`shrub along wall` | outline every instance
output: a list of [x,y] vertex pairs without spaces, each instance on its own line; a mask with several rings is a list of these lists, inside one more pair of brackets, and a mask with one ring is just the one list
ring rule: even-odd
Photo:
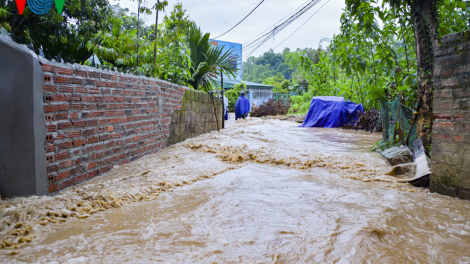
[[441,46],[435,51],[434,90],[434,101],[433,108],[435,120],[432,137],[432,160],[431,191],[466,199],[470,199],[470,81],[470,49],[469,45],[470,31],[453,34],[443,37]]
[[[10,40],[0,37],[0,68],[2,72],[0,79],[2,84],[0,104],[2,126],[0,126],[0,190],[2,197],[11,197],[21,195],[32,195],[53,194],[63,189],[90,179],[107,172],[115,165],[121,165],[158,151],[170,144],[176,143],[193,136],[216,129],[212,104],[208,94],[156,79],[100,70],[92,67],[55,63],[39,58],[22,45],[18,45]],[[172,124],[172,138],[168,141],[170,134],[170,124]],[[219,109],[221,104],[217,99]]]

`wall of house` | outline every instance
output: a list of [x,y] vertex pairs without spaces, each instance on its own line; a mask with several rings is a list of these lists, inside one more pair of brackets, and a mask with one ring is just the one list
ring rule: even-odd
[[442,37],[442,44],[435,50],[434,91],[434,99],[433,110],[435,119],[433,127],[432,142],[432,158],[431,191],[465,199],[470,199],[470,81],[470,31],[466,31]]

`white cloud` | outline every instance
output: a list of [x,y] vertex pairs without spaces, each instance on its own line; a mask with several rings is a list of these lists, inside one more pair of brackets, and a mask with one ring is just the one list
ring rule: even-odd
[[[169,14],[175,3],[180,2],[191,18],[201,27],[202,31],[211,33],[211,37],[215,37],[223,33],[232,27],[247,15],[261,0],[169,0],[169,5],[165,13]],[[345,5],[343,0],[331,0],[299,30],[280,46],[274,52],[281,52],[285,47],[289,47],[291,50],[308,47],[314,48],[318,47],[319,40],[324,37],[330,37],[339,32],[342,9]],[[247,19],[229,33],[220,38],[220,40],[238,43],[245,43],[253,39],[259,34],[268,28],[272,29],[272,25],[274,24],[306,2],[306,0],[265,0]],[[323,0],[316,5],[293,23],[277,35],[274,41],[270,41],[261,46],[253,55],[257,56],[276,46],[287,37],[303,23],[324,4],[328,0]],[[137,10],[137,1],[125,0],[119,1],[111,1],[112,4],[119,3],[122,7],[126,7],[135,13]],[[153,24],[155,21],[155,14],[148,16],[143,16],[147,24]],[[146,6],[153,6],[157,0],[148,0]],[[159,15],[159,21],[160,23],[164,15]]]

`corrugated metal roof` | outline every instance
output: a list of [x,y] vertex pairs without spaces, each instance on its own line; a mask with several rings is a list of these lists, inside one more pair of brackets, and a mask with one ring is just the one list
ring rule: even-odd
[[[273,86],[257,83],[245,81],[235,80],[225,80],[224,78],[224,88],[227,89],[231,88],[235,85],[241,83],[239,82],[244,82],[247,86],[247,88],[260,88],[269,89],[273,89]],[[220,85],[220,79],[216,79],[215,81]]]

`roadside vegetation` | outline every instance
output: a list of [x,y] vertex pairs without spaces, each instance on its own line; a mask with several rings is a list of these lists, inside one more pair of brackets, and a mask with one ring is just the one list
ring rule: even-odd
[[422,138],[425,146],[430,146],[430,139],[433,118],[432,113],[434,51],[443,35],[469,30],[470,2],[459,0],[385,0],[379,3],[373,0],[346,0],[346,7],[342,15],[340,33],[329,39],[323,38],[317,49],[298,49],[292,52],[286,48],[282,53],[268,52],[257,58],[248,58],[244,66],[244,79],[273,84],[279,92],[282,83],[289,82],[292,91],[297,83],[307,82],[308,90],[300,91],[299,95],[290,96],[291,106],[289,113],[303,114],[307,112],[312,96],[341,96],[354,102],[363,104],[365,110],[380,109],[381,104],[389,102],[399,97],[406,107],[416,110],[419,100],[423,101],[419,113],[417,129],[418,136]]
[[[164,16],[163,23],[146,26],[143,20],[138,18],[139,14],[131,13],[117,5],[110,5],[107,0],[68,0],[61,15],[53,8],[44,15],[34,15],[27,5],[23,15],[19,15],[14,0],[0,0],[0,32],[8,35],[16,42],[27,45],[38,54],[42,53],[47,59],[72,63],[78,63],[113,70],[159,78],[174,83],[187,86],[206,91],[210,90],[216,85],[213,76],[219,76],[221,72],[228,76],[234,76],[237,70],[230,65],[229,52],[222,52],[222,47],[211,46],[208,40],[211,34],[202,32],[200,28],[189,18],[181,3],[175,4],[170,14]],[[168,5],[167,1],[161,1],[152,7],[146,7],[140,4],[140,13],[152,14],[165,9]]]

